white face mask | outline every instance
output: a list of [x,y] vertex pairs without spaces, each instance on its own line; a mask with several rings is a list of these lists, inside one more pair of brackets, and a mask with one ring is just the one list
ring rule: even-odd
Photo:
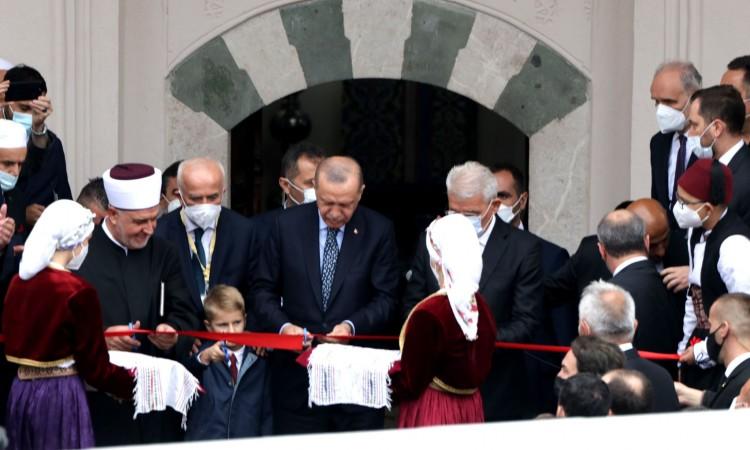
[[214,228],[221,211],[221,205],[211,204],[198,204],[194,205],[190,205],[183,208],[186,215],[194,224],[204,230]]
[[708,147],[703,147],[701,143],[701,139],[709,128],[713,125],[714,121],[712,121],[703,131],[700,135],[696,136],[687,136],[687,140],[686,145],[687,149],[692,151],[698,159],[709,159],[713,157],[713,150],[712,148],[716,140],[715,137]]
[[497,211],[497,215],[500,219],[506,223],[511,223],[514,219],[521,211],[520,207],[515,213],[514,210],[523,197],[519,197],[517,201],[511,206],[506,205],[501,203]]
[[179,198],[174,199],[168,203],[167,208],[167,213],[171,213],[181,207],[181,203]]
[[73,270],[78,270],[81,266],[86,258],[88,251],[88,245],[82,245],[82,250],[77,256],[75,253],[75,247],[73,250],[73,258],[66,264],[66,268]]
[[680,202],[676,202],[672,209],[674,215],[677,223],[680,228],[684,229],[701,227],[703,223],[708,219],[708,215],[703,220],[697,212],[705,206],[705,202],[698,210],[693,210],[686,205]]
[[311,203],[316,201],[316,194],[314,188],[309,188],[303,189],[295,185],[291,180],[287,179],[288,184],[293,188],[299,192],[303,193],[303,201],[300,203],[289,194],[288,198],[297,205]]
[[[656,109],[656,119],[661,133],[665,134],[677,131],[683,130],[687,120],[685,116],[684,111],[680,111],[660,103]],[[689,102],[685,105],[686,109]]]

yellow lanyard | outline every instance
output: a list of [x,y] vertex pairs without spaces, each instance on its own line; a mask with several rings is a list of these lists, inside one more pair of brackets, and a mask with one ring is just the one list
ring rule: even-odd
[[204,266],[200,261],[198,254],[195,240],[187,230],[186,221],[184,210],[179,213],[186,230],[187,238],[190,250],[195,256],[201,267],[204,279],[205,290],[208,291],[210,274],[211,268],[212,256],[215,246],[218,224],[218,216],[217,221],[213,230],[209,247],[209,252],[206,256],[206,265]]

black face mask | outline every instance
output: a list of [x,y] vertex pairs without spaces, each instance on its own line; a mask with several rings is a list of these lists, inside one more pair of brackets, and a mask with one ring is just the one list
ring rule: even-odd
[[706,339],[706,347],[707,353],[710,359],[715,362],[718,362],[719,354],[721,349],[723,345],[723,341],[720,345],[716,340],[715,336],[721,327],[720,325],[719,327],[708,335]]
[[555,378],[553,387],[555,398],[559,398],[561,390],[564,384],[567,380],[558,376],[556,377]]

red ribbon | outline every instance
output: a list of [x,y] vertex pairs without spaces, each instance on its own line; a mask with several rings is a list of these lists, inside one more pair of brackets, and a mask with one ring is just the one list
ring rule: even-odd
[[[239,344],[254,347],[260,347],[284,350],[301,351],[303,347],[303,335],[281,335],[273,333],[255,333],[251,332],[233,333],[222,333],[203,331],[158,331],[143,329],[133,329],[131,330],[114,331],[104,332],[105,337],[111,337],[128,336],[136,334],[153,334],[186,336],[204,340],[219,341],[226,340]],[[563,346],[503,342],[499,341],[495,343],[495,348],[544,352],[566,353],[571,347]],[[340,339],[350,341],[396,341],[398,336],[368,335],[359,335],[357,336],[348,336]],[[638,351],[642,358],[653,360],[679,361],[679,354],[658,353],[645,351]],[[324,338],[328,336],[321,334],[313,334],[317,338]],[[4,342],[4,336],[0,335],[0,342]]]

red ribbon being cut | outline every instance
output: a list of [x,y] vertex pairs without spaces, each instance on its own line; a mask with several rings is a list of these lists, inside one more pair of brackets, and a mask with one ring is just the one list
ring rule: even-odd
[[[271,333],[254,333],[250,332],[236,333],[219,333],[203,331],[178,331],[176,334],[186,336],[213,341],[228,340],[236,343],[253,347],[262,347],[283,350],[301,351],[303,347],[303,335],[282,335]],[[499,341],[494,344],[496,348],[504,349],[560,353],[566,353],[571,347],[564,346],[503,342]],[[350,341],[396,341],[398,336],[372,335],[360,335],[341,338]],[[653,360],[678,361],[680,355],[674,354],[639,351],[639,355],[643,358]],[[174,332],[157,332],[150,330],[138,329],[113,332],[105,332],[105,336],[110,337],[137,334],[175,334]],[[325,334],[312,334],[316,338],[326,338]]]
[[[157,331],[145,329],[133,329],[131,330],[114,331],[104,332],[105,337],[111,337],[128,336],[136,334],[162,334],[166,335],[175,334],[205,340],[216,341],[225,340],[252,347],[260,347],[272,349],[299,351],[303,350],[303,335],[283,335],[272,333],[256,333],[252,332],[232,333],[222,333],[203,331]],[[543,352],[566,353],[570,347],[564,346],[503,342],[499,341],[494,344],[496,348],[504,349]],[[680,356],[676,354],[658,353],[643,351],[638,351],[642,358],[653,360],[678,361]],[[360,335],[361,336],[348,336],[342,339],[349,341],[396,341],[398,337],[394,336]],[[323,334],[309,335],[318,338],[326,338]],[[0,335],[0,343],[4,342],[4,336]]]

